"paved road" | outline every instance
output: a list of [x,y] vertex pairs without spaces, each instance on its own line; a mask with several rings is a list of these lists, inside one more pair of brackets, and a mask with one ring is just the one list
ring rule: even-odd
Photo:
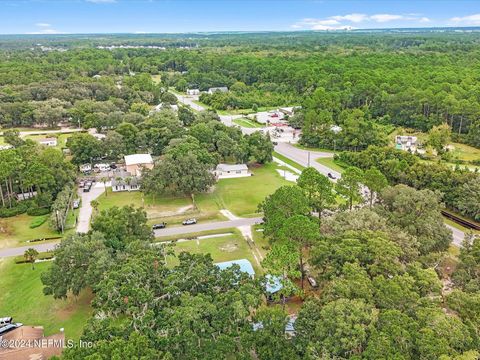
[[84,192],[80,188],[78,193],[81,198],[81,206],[79,212],[77,227],[77,233],[84,233],[88,232],[90,224],[90,220],[92,215],[93,209],[91,205],[91,201],[97,199],[105,190],[105,189],[102,183],[97,183],[91,188],[90,192]]
[[[262,222],[262,217],[256,217],[254,218],[243,218],[232,220],[207,223],[202,223],[194,225],[173,227],[157,230],[154,232],[156,237],[165,236],[171,236],[213,230],[218,230],[243,226],[250,226]],[[52,251],[59,242],[57,241],[48,243],[27,246],[0,250],[0,258],[23,255],[28,248],[33,248],[40,252]]]
[[49,251],[54,250],[55,246],[59,243],[59,241],[55,241],[55,242],[46,243],[42,244],[32,245],[20,247],[4,249],[0,250],[0,258],[23,255],[26,249],[33,248],[35,249],[39,252],[45,252]]
[[164,229],[155,230],[154,233],[155,237],[167,236],[171,236],[192,233],[213,230],[223,229],[236,227],[243,226],[249,226],[257,224],[262,222],[262,217],[257,217],[255,218],[243,218],[218,222],[215,222],[184,226],[172,227],[168,227]]
[[309,151],[298,148],[291,144],[283,142],[279,142],[275,147],[275,151],[280,154],[294,161],[303,166],[310,166],[316,168],[320,172],[325,175],[329,173],[333,174],[337,178],[341,177],[340,173],[321,164],[316,161],[316,159],[321,158],[329,158],[334,157],[332,153],[312,151]]
[[465,233],[462,231],[450,225],[446,224],[445,225],[446,227],[452,231],[453,243],[455,245],[459,247],[461,247],[464,239],[465,237]]
[[199,100],[199,96],[197,95],[180,95],[175,93],[171,93],[173,94],[177,97],[178,101],[179,101],[184,104],[189,106],[193,109],[197,111],[202,111],[206,110],[204,107],[194,102]]

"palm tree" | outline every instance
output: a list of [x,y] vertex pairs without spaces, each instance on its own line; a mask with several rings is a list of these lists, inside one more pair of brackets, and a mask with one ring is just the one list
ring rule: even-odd
[[103,182],[105,191],[105,196],[107,196],[107,191],[106,182],[110,179],[107,177],[102,177],[101,180]]
[[96,200],[92,200],[90,203],[90,204],[94,210],[95,214],[96,215],[98,211],[99,202]]
[[24,257],[26,261],[31,263],[32,267],[32,271],[34,269],[34,265],[35,261],[36,260],[39,253],[38,252],[38,251],[33,248],[28,248],[24,253]]

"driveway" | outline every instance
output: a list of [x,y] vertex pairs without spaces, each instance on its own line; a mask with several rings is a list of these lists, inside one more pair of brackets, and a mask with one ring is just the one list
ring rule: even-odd
[[93,209],[90,203],[93,200],[97,199],[105,190],[103,183],[97,183],[91,188],[90,192],[84,192],[80,188],[78,193],[81,198],[81,206],[79,212],[77,227],[77,233],[84,233],[88,232]]

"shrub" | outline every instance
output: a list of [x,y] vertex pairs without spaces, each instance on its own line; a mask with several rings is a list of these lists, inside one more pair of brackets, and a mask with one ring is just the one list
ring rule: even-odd
[[32,216],[40,216],[45,215],[50,213],[50,208],[36,207],[30,207],[27,211],[27,215]]
[[4,218],[16,216],[20,214],[22,214],[26,212],[29,207],[30,203],[26,202],[21,202],[11,208],[0,208],[0,218]]
[[29,227],[32,228],[30,229],[36,228],[40,226],[45,223],[48,218],[48,216],[41,216],[34,218],[31,222]]

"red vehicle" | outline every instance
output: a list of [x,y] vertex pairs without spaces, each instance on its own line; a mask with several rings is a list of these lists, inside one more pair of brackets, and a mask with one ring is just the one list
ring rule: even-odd
[[276,113],[274,113],[269,116],[273,118],[277,118],[280,116]]

